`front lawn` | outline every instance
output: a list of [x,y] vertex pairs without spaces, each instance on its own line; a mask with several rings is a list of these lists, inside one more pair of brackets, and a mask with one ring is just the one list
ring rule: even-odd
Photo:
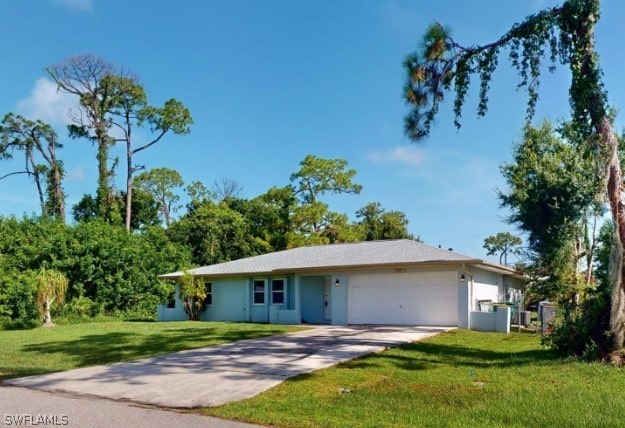
[[206,322],[104,322],[67,325],[59,325],[53,328],[38,328],[31,330],[0,330],[0,380],[11,378],[110,363],[132,360],[154,355],[283,333],[301,329],[294,327],[264,324]]
[[532,333],[514,333],[507,335],[457,330],[419,342],[365,357],[330,368],[293,378],[259,396],[240,402],[202,410],[206,414],[225,418],[286,427],[522,427],[545,426],[578,427],[623,427],[625,411],[625,371],[605,365],[562,360],[540,345],[540,336]]

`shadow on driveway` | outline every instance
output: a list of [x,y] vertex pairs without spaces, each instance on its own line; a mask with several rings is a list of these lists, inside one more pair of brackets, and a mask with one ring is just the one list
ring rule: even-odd
[[[278,384],[287,378],[326,367],[373,352],[416,341],[449,329],[433,327],[352,326],[318,326],[311,330],[283,335],[239,341],[217,346],[190,350],[146,358],[130,362],[84,368],[62,372],[8,380],[5,384],[52,391],[60,391],[170,407],[185,407],[214,406],[251,397]],[[90,343],[94,352],[107,353],[106,349],[98,349],[98,343]]]

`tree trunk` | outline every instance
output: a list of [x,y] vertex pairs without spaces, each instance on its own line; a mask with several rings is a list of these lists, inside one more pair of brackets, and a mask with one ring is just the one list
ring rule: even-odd
[[51,178],[51,193],[49,196],[51,199],[52,213],[64,223],[66,219],[65,212],[65,203],[62,188],[62,168],[55,156],[54,146],[49,144],[48,149],[50,166],[52,170]]
[[622,200],[623,189],[618,140],[614,132],[609,118],[605,115],[601,120],[598,129],[601,140],[601,146],[609,150],[609,159],[606,170],[607,184],[606,191],[615,227],[615,233],[610,255],[610,275],[613,288],[610,321],[610,331],[612,335],[615,349],[619,349],[625,347],[625,273],[623,263],[623,252],[625,245],[625,206]]
[[98,182],[99,214],[102,219],[108,220],[108,208],[109,202],[108,200],[110,192],[108,184],[108,174],[109,174],[107,162],[108,154],[108,148],[99,144],[97,155],[98,167]]
[[[47,217],[47,213],[44,195],[43,189],[41,183],[41,176],[36,164],[32,150],[30,147],[27,151],[27,158],[29,163],[32,168],[32,173],[37,188],[42,214],[43,217]],[[27,169],[28,172],[28,166]]]
[[62,177],[63,179],[62,165],[57,159],[55,154],[56,140],[55,134],[48,134],[42,137],[47,141],[47,149],[44,148],[41,137],[34,129],[29,133],[34,142],[36,147],[49,166],[46,177],[47,184],[46,188],[47,200],[46,213],[52,216],[65,222],[65,203],[62,188]]
[[613,287],[611,302],[610,327],[610,332],[612,336],[614,348],[619,349],[623,348],[625,344],[625,319],[624,315],[625,305],[625,296],[623,286],[623,277],[625,273],[623,270],[623,245],[616,231],[615,233],[610,254],[610,280]]
[[96,114],[94,116],[97,151],[98,175],[98,181],[97,192],[99,217],[107,222],[111,221],[111,190],[109,184],[110,173],[108,166],[108,147],[109,143],[103,118],[98,118]]
[[590,287],[593,278],[592,274],[593,270],[592,267],[594,263],[594,257],[596,249],[596,242],[597,238],[596,234],[597,224],[597,215],[596,211],[593,215],[593,226],[591,240],[587,253],[586,272],[586,280],[585,278],[586,287]]
[[46,299],[45,303],[44,314],[44,324],[46,325],[50,325],[52,324],[51,315],[51,303],[50,299]]
[[[584,17],[579,17],[578,27],[573,37],[578,49],[579,56],[572,56],[578,59],[571,61],[570,66],[573,77],[571,97],[575,98],[574,92],[585,91],[584,95],[579,95],[574,108],[579,113],[586,109],[598,139],[598,160],[605,163],[604,177],[606,194],[610,207],[615,229],[609,264],[611,284],[613,288],[611,303],[610,324],[610,331],[613,341],[613,349],[625,348],[625,272],[623,262],[623,253],[625,246],[625,206],[622,199],[623,189],[622,174],[619,153],[619,143],[608,114],[607,96],[601,85],[601,72],[595,50],[594,27],[598,19],[591,2],[588,3],[590,13]],[[595,5],[598,10],[598,1]]]
[[65,204],[64,197],[61,184],[61,179],[62,175],[58,163],[55,163],[53,169],[54,167],[53,177],[52,190],[54,197],[54,205],[55,213],[64,224],[66,220],[65,209]]
[[126,229],[129,233],[131,229],[131,221],[132,199],[133,168],[132,163],[132,154],[130,138],[128,135],[126,142],[127,146],[127,166],[126,189],[126,212],[125,223]]
[[166,226],[166,228],[169,228],[171,222],[170,217],[170,210],[169,205],[166,201],[164,197],[163,199],[163,206],[162,211]]

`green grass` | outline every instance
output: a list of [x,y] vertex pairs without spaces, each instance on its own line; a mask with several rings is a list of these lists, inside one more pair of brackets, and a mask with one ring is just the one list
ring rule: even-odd
[[[620,427],[624,425],[625,405],[625,371],[602,364],[590,364],[559,359],[550,351],[540,346],[540,337],[531,333],[493,334],[459,330],[422,341],[368,356],[330,368],[294,378],[254,398],[214,408],[203,409],[203,413],[224,418],[285,427],[511,427],[554,426],[563,427]],[[340,392],[341,388],[352,390],[346,393]]]
[[103,322],[68,325],[58,325],[53,328],[38,328],[31,330],[0,330],[0,380],[17,377],[71,369],[81,367],[125,361],[165,353],[282,333],[300,329],[296,327],[263,324],[206,322]]

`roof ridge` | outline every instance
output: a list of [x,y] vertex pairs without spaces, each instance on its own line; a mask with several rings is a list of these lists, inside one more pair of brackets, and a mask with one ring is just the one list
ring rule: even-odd
[[[282,250],[192,269],[193,275],[216,275],[223,274],[227,275],[240,274],[244,275],[262,272],[267,272],[344,267],[358,268],[358,266],[386,266],[398,264],[411,265],[426,263],[442,263],[446,262],[455,263],[476,262],[480,260],[453,251],[445,250],[411,239],[394,239],[305,246]],[[161,277],[177,277],[179,273],[161,275]]]

